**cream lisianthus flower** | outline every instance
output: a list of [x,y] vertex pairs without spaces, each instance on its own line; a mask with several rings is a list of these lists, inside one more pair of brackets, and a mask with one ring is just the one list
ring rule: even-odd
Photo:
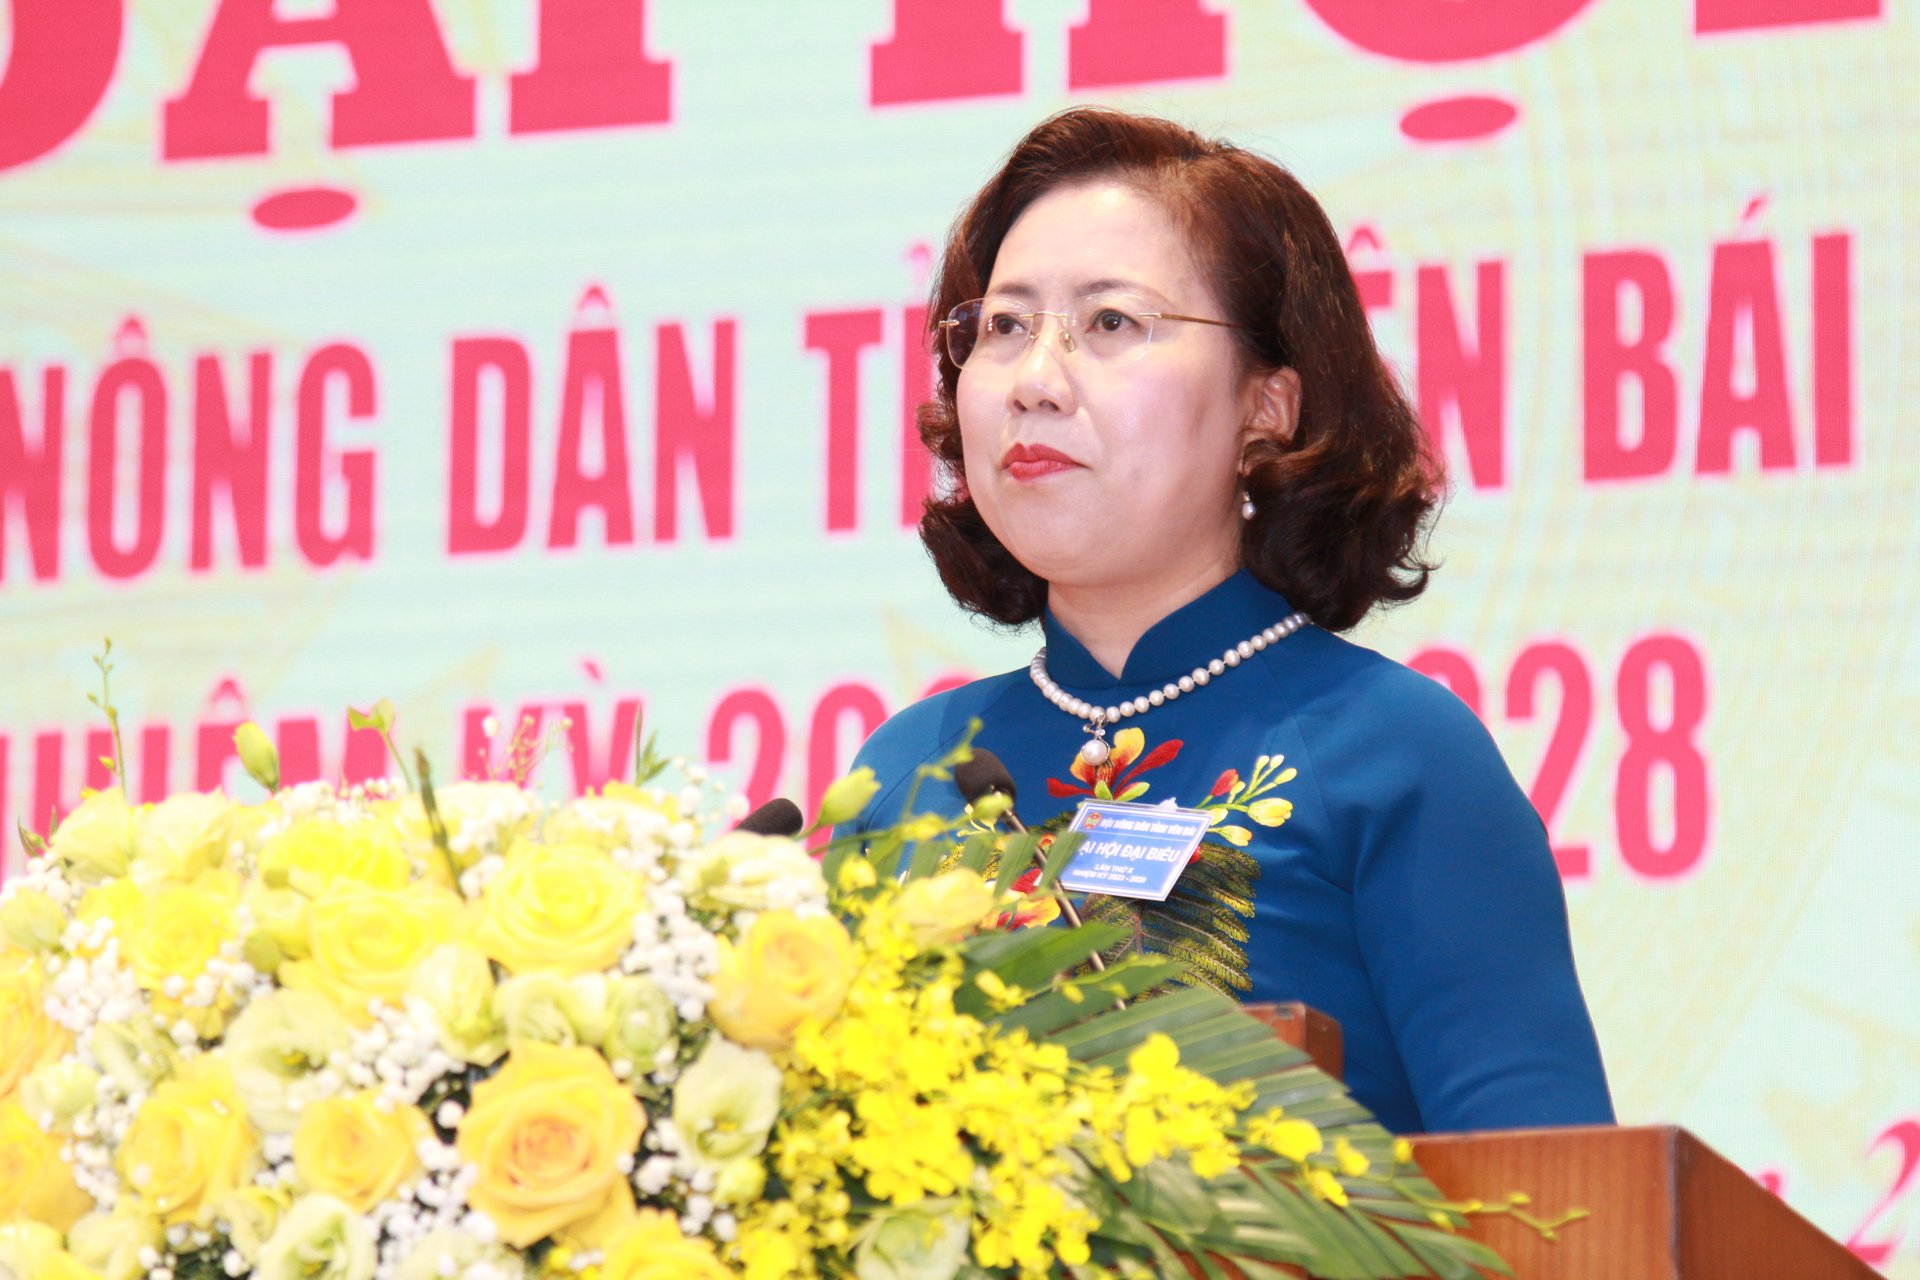
[[158,1221],[144,1214],[132,1200],[126,1200],[116,1205],[110,1213],[96,1211],[88,1214],[73,1225],[68,1234],[68,1249],[80,1263],[98,1273],[102,1280],[145,1280],[147,1269],[140,1261],[140,1253],[147,1249],[158,1251],[164,1246],[164,1233]]
[[114,1080],[124,1095],[146,1094],[174,1072],[179,1056],[174,1042],[157,1028],[145,1014],[136,1014],[130,1021],[115,1023],[98,1022],[88,1035],[87,1044],[107,1076]]
[[256,1270],[257,1280],[371,1280],[377,1260],[376,1243],[371,1226],[347,1204],[331,1196],[315,1194],[299,1197],[283,1215],[261,1251]]
[[19,1096],[28,1113],[42,1123],[50,1119],[52,1132],[67,1133],[75,1118],[91,1107],[96,1100],[100,1074],[73,1055],[44,1064],[21,1083]]
[[81,803],[60,822],[49,844],[48,854],[66,868],[71,879],[82,884],[94,884],[127,874],[135,851],[135,816],[119,787],[88,793]]
[[145,892],[155,892],[168,882],[189,883],[205,871],[216,870],[226,863],[227,842],[220,838],[220,820],[233,805],[219,793],[182,793],[137,810],[134,819],[134,857],[130,874]]
[[952,1199],[927,1200],[915,1205],[881,1210],[862,1231],[854,1253],[856,1280],[951,1280],[966,1259],[970,1233],[970,1216]]
[[608,1027],[608,980],[602,972],[566,976],[554,973],[536,972],[507,978],[499,986],[493,1003],[511,1045],[529,1041],[560,1045],[599,1045]]
[[61,1246],[60,1233],[39,1222],[23,1221],[0,1224],[0,1275],[9,1275],[25,1280],[101,1280],[98,1275],[84,1266]]
[[311,950],[309,941],[311,900],[292,888],[272,888],[255,878],[243,890],[242,901],[253,921],[253,929],[244,943],[247,961],[263,972],[276,975],[283,962],[308,958]]
[[677,1016],[670,1000],[655,980],[643,974],[619,976],[610,981],[607,1003],[607,1026],[600,1046],[612,1065],[626,1064],[630,1081],[636,1082],[657,1067],[662,1051],[677,1047]]
[[292,1192],[284,1186],[250,1184],[238,1188],[215,1202],[214,1211],[216,1218],[227,1224],[229,1242],[248,1264],[257,1267],[261,1252],[294,1199]]
[[491,1065],[507,1050],[506,1030],[495,1010],[496,986],[490,961],[478,951],[461,943],[439,944],[415,969],[406,992],[407,1001],[423,1003],[432,1018],[441,1048],[451,1056],[473,1065]]
[[617,864],[602,852],[583,845],[522,845],[506,859],[505,867],[488,881],[479,901],[472,942],[515,975],[539,971],[572,974],[602,970],[614,965],[633,940],[633,918],[645,904],[644,882],[639,875]]
[[412,1244],[395,1273],[394,1280],[444,1280],[448,1276],[465,1277],[484,1265],[502,1280],[526,1280],[526,1264],[519,1254],[503,1245],[481,1243],[469,1233],[453,1228],[440,1228],[426,1234]]
[[597,795],[580,796],[547,818],[542,835],[549,844],[581,844],[606,853],[623,845],[636,846],[658,842],[686,820],[676,799],[670,794],[621,782],[608,782]]
[[744,1048],[721,1036],[713,1036],[679,1078],[673,1095],[672,1116],[686,1158],[713,1172],[762,1151],[779,1113],[782,1073],[766,1053]]
[[733,831],[684,856],[676,874],[689,905],[700,910],[729,912],[740,910],[762,911],[774,908],[791,908],[803,901],[824,897],[827,888],[817,862],[803,845],[791,839]]
[[314,1095],[314,1075],[327,1066],[330,1056],[350,1050],[353,1025],[326,998],[311,992],[282,989],[258,998],[244,1009],[227,1030],[223,1047],[237,1090],[253,1123],[267,1133],[291,1133],[296,1128],[302,1106]]
[[8,949],[31,955],[51,950],[58,945],[67,921],[67,913],[44,891],[30,887],[8,886],[9,891],[0,900],[0,956]]

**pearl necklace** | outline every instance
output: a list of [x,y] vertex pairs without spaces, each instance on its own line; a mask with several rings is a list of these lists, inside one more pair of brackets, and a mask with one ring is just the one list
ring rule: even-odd
[[1304,613],[1297,612],[1251,637],[1227,649],[1221,656],[1193,669],[1190,673],[1138,697],[1104,707],[1073,696],[1060,687],[1047,673],[1045,646],[1036,653],[1030,665],[1030,676],[1042,695],[1055,706],[1086,723],[1082,731],[1092,736],[1079,751],[1079,758],[1090,766],[1101,766],[1110,758],[1110,748],[1105,739],[1106,725],[1158,707],[1200,687],[1258,652],[1290,635],[1310,621]]

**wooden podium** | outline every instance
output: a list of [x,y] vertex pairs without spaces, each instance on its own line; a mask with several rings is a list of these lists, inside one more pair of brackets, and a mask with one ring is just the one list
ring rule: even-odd
[[[1547,1218],[1578,1206],[1589,1216],[1559,1229],[1553,1242],[1502,1216],[1474,1216],[1471,1233],[1506,1260],[1520,1280],[1874,1280],[1877,1273],[1683,1128],[1656,1126],[1571,1128],[1437,1135],[1413,1139],[1414,1159],[1449,1199],[1503,1203],[1509,1192],[1526,1191],[1534,1213]],[[1341,1041],[1337,1024],[1317,1012],[1297,1004],[1246,1007],[1332,1075],[1341,1072]]]

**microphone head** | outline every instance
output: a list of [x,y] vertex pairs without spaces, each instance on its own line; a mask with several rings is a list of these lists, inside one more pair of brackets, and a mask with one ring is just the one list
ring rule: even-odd
[[791,837],[797,836],[805,826],[804,814],[792,800],[782,797],[776,797],[756,808],[737,824],[735,830],[764,836]]
[[1010,772],[1000,759],[990,750],[975,747],[970,760],[957,765],[954,772],[955,782],[963,798],[971,805],[987,794],[1005,794],[1010,804],[1016,800],[1016,787]]

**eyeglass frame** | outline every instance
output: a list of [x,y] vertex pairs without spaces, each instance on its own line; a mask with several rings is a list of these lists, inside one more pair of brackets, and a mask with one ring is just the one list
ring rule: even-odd
[[[1068,320],[1072,312],[1036,309],[1029,311],[1011,313],[1029,326],[1028,347],[1039,341],[1039,329],[1033,320],[1042,315],[1056,317],[1065,350],[1071,355],[1077,349]],[[943,355],[955,364],[956,369],[965,369],[965,363],[954,359],[951,349],[951,333],[960,327],[961,321],[954,318],[954,313],[967,306],[986,303],[987,297],[963,300],[948,311],[948,317],[939,322],[937,327],[943,330],[941,348]],[[1256,332],[1251,327],[1228,321],[1162,311],[1142,311],[1137,318],[1153,321],[1167,319],[1205,324],[1248,332]],[[1141,346],[1142,353],[1151,343],[1151,329],[1147,341]],[[969,360],[973,353],[970,349]]]

